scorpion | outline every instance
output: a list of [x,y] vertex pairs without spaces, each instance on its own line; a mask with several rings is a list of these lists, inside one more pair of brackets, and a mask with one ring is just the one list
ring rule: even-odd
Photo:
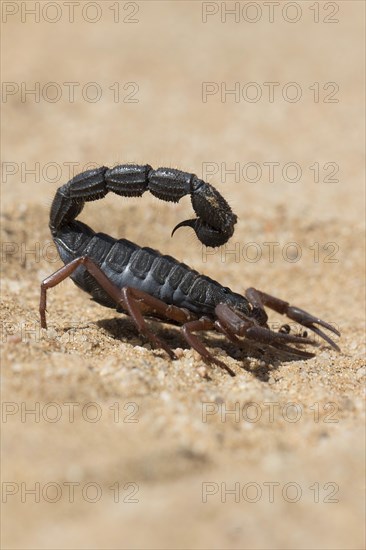
[[246,339],[285,351],[300,359],[309,359],[315,355],[288,344],[318,344],[304,333],[300,335],[290,334],[288,324],[275,331],[270,329],[265,306],[284,315],[315,333],[339,352],[339,347],[319,326],[339,336],[340,332],[328,323],[285,301],[254,288],[248,288],[243,295],[237,293],[171,257],[149,247],[141,247],[126,239],[116,239],[106,234],[94,232],[88,225],[76,220],[86,202],[102,199],[110,192],[127,197],[140,197],[147,191],[159,199],[169,202],[178,202],[183,197],[189,194],[196,217],[179,223],[172,231],[172,236],[179,227],[191,227],[202,244],[211,247],[221,246],[233,235],[237,217],[227,202],[215,188],[193,174],[172,168],[159,168],[155,170],[149,165],[124,164],[112,168],[102,167],[82,172],[57,189],[50,211],[49,227],[60,257],[65,265],[41,282],[40,307],[41,327],[46,329],[46,292],[68,277],[80,288],[90,294],[93,300],[102,305],[130,315],[139,332],[152,343],[153,347],[162,348],[173,360],[177,356],[165,341],[152,332],[145,320],[145,316],[181,326],[181,331],[188,344],[198,352],[205,361],[216,364],[235,377],[235,372],[211,353],[195,333],[214,329],[227,337],[229,341],[243,349]]

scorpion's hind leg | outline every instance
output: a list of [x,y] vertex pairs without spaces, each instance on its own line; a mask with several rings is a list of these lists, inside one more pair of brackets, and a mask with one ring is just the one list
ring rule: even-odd
[[312,331],[322,338],[336,350],[340,352],[340,349],[334,341],[316,325],[318,325],[332,332],[338,336],[340,336],[340,332],[330,324],[295,306],[292,306],[287,302],[263,292],[255,289],[256,288],[250,288],[246,290],[245,294],[249,302],[256,307],[264,310],[264,305],[275,311],[286,316]]
[[73,260],[59,269],[51,275],[44,279],[41,284],[40,301],[39,309],[41,326],[42,328],[47,329],[46,313],[47,311],[47,290],[56,286],[71,275],[83,262],[84,258],[80,257]]
[[166,351],[171,358],[175,358],[174,353],[165,342],[152,333],[149,329],[144,320],[140,309],[139,302],[143,302],[150,311],[163,313],[170,318],[182,322],[190,319],[189,315],[179,308],[173,308],[146,293],[129,287],[125,287],[121,290],[109,280],[97,264],[87,256],[82,256],[70,262],[45,279],[41,284],[40,306],[39,308],[42,328],[47,328],[46,315],[46,311],[47,289],[54,287],[67,278],[81,265],[93,276],[100,286],[116,303],[116,305],[121,305],[131,316],[139,331],[145,335],[155,346],[160,347]]
[[99,284],[117,304],[121,301],[121,292],[119,288],[111,282],[107,276],[103,272],[97,264],[87,256],[82,256],[73,260],[59,269],[54,273],[42,281],[41,285],[40,304],[39,308],[41,323],[41,327],[47,329],[46,315],[47,295],[47,290],[56,286],[71,275],[79,266],[83,265],[88,272],[94,277]]
[[167,304],[143,291],[130,287],[124,287],[120,289],[110,281],[100,268],[86,255],[73,260],[45,279],[41,284],[40,308],[41,328],[47,328],[46,315],[47,290],[54,287],[67,278],[81,265],[93,276],[103,290],[119,305],[128,312],[140,332],[151,341],[154,346],[164,349],[171,358],[176,358],[173,350],[162,340],[150,331],[144,319],[143,314],[150,314],[169,319],[183,324],[182,331],[188,343],[206,359],[219,365],[227,370],[232,376],[236,375],[226,365],[212,356],[201,342],[192,334],[191,330],[206,330],[213,327],[213,323],[209,319],[191,320],[194,318],[188,310]]

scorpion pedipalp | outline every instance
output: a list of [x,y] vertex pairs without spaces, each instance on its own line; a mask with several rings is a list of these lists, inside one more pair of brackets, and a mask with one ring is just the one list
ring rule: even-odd
[[255,318],[244,316],[230,308],[227,304],[220,304],[214,309],[218,319],[216,327],[230,339],[230,340],[241,348],[245,348],[245,344],[237,337],[241,336],[247,339],[266,344],[296,356],[301,359],[308,359],[314,357],[314,354],[288,346],[285,344],[316,345],[316,342],[308,338],[301,336],[292,335],[287,332],[278,331],[278,332],[272,330],[267,326],[260,326],[257,322]]
[[330,344],[336,351],[340,351],[339,347],[331,338],[315,325],[319,325],[327,329],[332,332],[338,336],[340,336],[340,332],[334,327],[330,324],[320,319],[297,307],[293,306],[289,306],[286,311],[286,315],[291,319],[297,322],[303,326],[311,330]]
[[332,346],[336,351],[340,351],[340,349],[336,343],[326,334],[315,325],[317,324],[339,336],[340,336],[340,332],[332,325],[296,306],[292,306],[287,302],[268,294],[253,288],[247,289],[245,294],[248,300],[257,307],[264,309],[265,305],[277,312],[285,315],[299,324],[311,330]]

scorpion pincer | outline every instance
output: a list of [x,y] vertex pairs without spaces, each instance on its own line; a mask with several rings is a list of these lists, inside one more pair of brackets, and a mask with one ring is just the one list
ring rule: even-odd
[[244,296],[236,293],[169,256],[147,247],[141,247],[125,239],[117,239],[102,233],[96,233],[84,223],[75,220],[87,202],[104,198],[108,192],[127,197],[141,197],[147,190],[162,201],[177,202],[186,195],[190,195],[195,218],[181,222],[174,229],[185,226],[191,227],[200,241],[206,246],[217,247],[226,243],[233,234],[237,218],[226,201],[215,188],[193,174],[170,168],[153,169],[148,165],[125,164],[110,169],[103,167],[83,172],[58,189],[51,207],[49,224],[52,236],[64,266],[44,280],[41,285],[40,308],[41,327],[46,328],[46,294],[48,289],[55,286],[69,276],[78,287],[90,294],[93,300],[102,305],[129,314],[137,328],[154,346],[165,350],[172,359],[176,355],[165,341],[152,332],[144,319],[144,315],[180,325],[185,340],[207,361],[217,364],[234,376],[232,369],[211,354],[195,333],[214,329],[240,347],[244,347],[247,338],[293,354],[296,358],[307,359],[315,355],[287,344],[316,344],[313,340],[303,336],[290,334],[288,330],[273,331],[269,328],[265,306],[289,318],[317,334],[339,352],[338,346],[319,326],[340,336],[340,332],[328,323],[285,301],[253,288],[246,289]]

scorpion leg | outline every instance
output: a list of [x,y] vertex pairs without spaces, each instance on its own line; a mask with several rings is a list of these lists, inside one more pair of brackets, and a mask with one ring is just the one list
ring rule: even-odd
[[[212,355],[198,338],[192,334],[192,331],[199,330],[209,330],[213,328],[214,324],[210,319],[203,317],[197,320],[188,310],[167,304],[143,291],[130,287],[124,287],[122,290],[125,304],[129,307],[129,313],[133,318],[137,327],[145,336],[150,337],[141,310],[141,306],[144,310],[144,313],[157,314],[161,317],[165,317],[170,320],[184,323],[181,329],[186,341],[204,358],[211,362],[215,363],[226,370],[233,376],[236,374],[226,365]],[[171,350],[166,350],[171,356]]]
[[[235,344],[241,349],[245,349],[245,344],[230,330],[228,326],[224,326],[218,319],[215,323],[215,326],[219,332],[223,333],[229,340]],[[286,345],[282,343],[272,343],[271,345],[282,351],[295,355],[304,359],[314,358],[315,354],[296,349]]]
[[120,291],[123,297],[120,302],[130,315],[139,331],[157,346],[163,348],[173,360],[176,357],[172,349],[163,341],[151,332],[144,319],[143,313],[157,314],[162,317],[179,322],[185,322],[192,319],[192,315],[186,310],[175,306],[169,305],[145,292],[131,287],[125,287]]
[[213,356],[207,349],[204,345],[191,331],[198,331],[209,330],[215,327],[215,323],[209,319],[205,317],[201,317],[200,319],[188,322],[183,325],[181,330],[185,338],[189,345],[199,353],[202,357],[208,361],[216,364],[227,371],[231,376],[235,376],[234,371],[224,363]]
[[141,311],[141,307],[145,312],[157,313],[170,319],[181,323],[192,320],[192,315],[185,309],[166,304],[160,300],[142,291],[129,287],[125,287],[121,290],[108,279],[99,266],[86,256],[82,256],[73,260],[48,277],[42,282],[41,287],[40,306],[39,308],[42,328],[47,328],[46,315],[47,291],[48,289],[56,286],[68,277],[81,265],[95,278],[98,283],[110,296],[118,305],[120,304],[130,315],[139,331],[151,341],[155,346],[163,348],[171,358],[175,358],[175,354],[166,343],[151,332],[146,324]]
[[264,310],[265,305],[277,312],[286,316],[312,331],[322,338],[336,350],[340,352],[340,349],[332,339],[315,325],[318,325],[325,328],[340,337],[340,332],[330,324],[295,306],[292,306],[287,302],[263,292],[259,291],[254,288],[247,289],[245,294],[250,303]]
[[41,321],[41,327],[47,329],[46,315],[47,295],[47,290],[56,286],[71,275],[79,266],[83,265],[88,272],[94,277],[99,284],[111,297],[118,304],[121,300],[121,291],[117,286],[113,284],[98,266],[87,256],[82,256],[73,260],[45,279],[41,284],[40,304],[39,309]]
[[231,331],[229,327],[224,325],[220,320],[216,320],[215,322],[215,326],[216,330],[226,336],[232,343],[234,343],[240,347],[243,347],[243,345],[239,338]]

